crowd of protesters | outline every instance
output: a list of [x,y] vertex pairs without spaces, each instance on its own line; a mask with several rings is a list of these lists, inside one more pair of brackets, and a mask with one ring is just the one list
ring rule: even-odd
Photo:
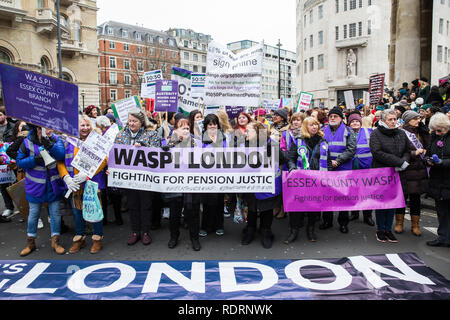
[[[178,244],[182,225],[188,230],[193,250],[201,250],[200,239],[212,233],[221,236],[225,233],[224,218],[237,213],[245,215],[241,244],[249,245],[259,233],[263,248],[271,248],[274,240],[272,229],[273,220],[288,217],[288,228],[285,235],[280,235],[286,244],[296,241],[301,228],[306,224],[307,239],[312,242],[318,241],[316,226],[323,231],[333,227],[334,212],[284,212],[281,191],[281,172],[299,170],[342,171],[389,167],[398,171],[411,218],[411,232],[416,236],[420,236],[421,197],[425,195],[435,200],[439,224],[437,239],[426,242],[430,246],[450,246],[450,97],[450,85],[448,81],[438,86],[431,86],[424,78],[403,84],[397,91],[386,90],[383,98],[376,106],[364,106],[361,99],[354,110],[348,110],[343,103],[330,109],[321,107],[295,113],[288,107],[271,110],[257,109],[250,113],[242,112],[232,121],[223,110],[205,116],[198,109],[189,115],[181,113],[155,113],[143,110],[129,113],[127,126],[117,134],[115,143],[140,147],[156,147],[168,151],[174,147],[188,148],[235,147],[266,147],[269,155],[274,149],[278,151],[279,167],[276,172],[276,193],[213,194],[179,193],[167,194],[107,187],[107,159],[105,159],[92,180],[98,183],[104,219],[92,225],[93,230],[91,254],[99,252],[103,246],[103,225],[109,224],[108,204],[112,205],[116,225],[124,224],[122,213],[128,211],[131,232],[126,244],[132,246],[140,241],[145,245],[152,244],[151,231],[161,227],[161,218],[169,218],[169,248],[174,249]],[[60,233],[68,231],[63,219],[74,219],[75,231],[69,253],[74,254],[86,246],[86,222],[83,218],[83,189],[88,177],[76,169],[71,164],[79,149],[51,130],[18,120],[7,118],[5,107],[0,107],[0,134],[8,148],[0,157],[1,164],[7,164],[15,173],[18,180],[25,179],[26,199],[29,205],[27,214],[22,215],[27,225],[27,244],[19,255],[26,256],[36,249],[36,235],[41,223],[40,214],[43,205],[48,208],[52,248],[58,255],[67,252],[60,241]],[[406,208],[393,208],[385,210],[363,211],[363,222],[374,228],[374,235],[379,242],[397,242],[396,234],[404,232],[404,219]],[[116,120],[111,108],[104,109],[103,116],[95,106],[88,106],[79,117],[79,140],[84,141],[93,130],[104,135]],[[340,232],[348,234],[350,221],[359,219],[359,211],[339,211],[336,216]],[[2,184],[0,189],[6,206],[0,222],[9,222],[14,210],[14,204],[7,190],[8,184]],[[55,161],[49,165],[45,160],[48,155]],[[69,215],[62,215],[61,210],[69,211]],[[279,148],[269,148],[274,142]]]

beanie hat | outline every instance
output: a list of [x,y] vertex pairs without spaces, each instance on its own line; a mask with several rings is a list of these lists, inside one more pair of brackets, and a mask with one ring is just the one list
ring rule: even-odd
[[86,107],[85,112],[86,115],[90,115],[90,113],[91,113],[93,109],[95,109],[97,108],[93,105],[88,105],[90,106]]
[[394,107],[396,108],[394,109],[398,110],[403,114],[406,110],[402,105],[398,105]]
[[408,110],[404,112],[402,116],[402,120],[407,124],[413,119],[420,116],[419,114],[411,110]]
[[107,113],[105,116],[110,120],[114,121],[112,122],[115,123],[116,121],[114,115],[110,113]]
[[282,109],[276,109],[274,112],[275,115],[280,115],[278,116],[282,117],[286,122],[288,118],[288,111],[286,109],[280,108]]
[[415,101],[416,105],[423,105],[424,103],[424,99],[421,97],[417,98]]
[[376,107],[376,111],[384,111],[385,109],[386,108],[382,105]]
[[339,115],[338,116],[342,119],[344,119],[344,115],[342,109],[339,107],[336,107],[332,108],[329,112],[328,117],[329,117],[333,114]]
[[423,106],[422,105],[421,109],[425,110],[429,110],[427,109],[431,108],[432,105],[431,104],[427,104]]
[[260,109],[255,110],[254,115],[256,116],[260,115],[258,116],[265,116],[266,114],[266,110],[260,108]]
[[355,120],[359,121],[362,126],[362,117],[359,112],[353,112],[355,113],[351,113],[348,118],[348,125],[350,125],[353,120]]

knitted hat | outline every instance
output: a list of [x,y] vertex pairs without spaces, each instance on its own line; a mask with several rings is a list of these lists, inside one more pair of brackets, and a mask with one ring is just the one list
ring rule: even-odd
[[385,107],[381,105],[376,107],[376,111],[384,111],[385,109]]
[[415,101],[416,105],[423,105],[424,103],[424,99],[421,97],[417,98]]
[[395,109],[398,110],[403,114],[406,110],[403,106],[399,105],[395,106]]
[[96,106],[92,105],[88,105],[90,106],[86,107],[85,112],[86,115],[90,115],[90,114],[94,108],[95,110],[96,108]]
[[348,118],[348,125],[350,125],[353,120],[355,120],[359,121],[362,126],[362,117],[360,113],[358,112],[353,112],[355,113],[351,113]]
[[328,117],[329,117],[333,114],[339,115],[338,116],[342,119],[344,119],[344,115],[342,109],[339,107],[336,107],[332,108],[329,112]]
[[266,114],[266,110],[259,108],[261,109],[258,109],[254,111],[254,115],[256,116],[260,115],[258,116],[265,116]]
[[288,118],[288,111],[286,109],[280,108],[282,109],[277,109],[274,111],[274,115],[278,115],[284,119],[286,122]]
[[114,121],[112,122],[115,123],[116,121],[114,115],[110,113],[107,113],[105,116],[110,120]]
[[433,106],[430,104],[425,104],[427,105],[423,105],[421,108],[421,109],[426,110],[427,110]]
[[411,110],[408,110],[404,112],[402,116],[402,120],[407,124],[413,119],[420,116],[419,114]]

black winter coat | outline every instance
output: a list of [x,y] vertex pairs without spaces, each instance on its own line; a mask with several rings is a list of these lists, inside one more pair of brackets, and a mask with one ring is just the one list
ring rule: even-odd
[[[372,168],[401,167],[404,162],[410,162],[410,152],[409,139],[403,131],[399,129],[388,129],[380,125],[372,132],[370,139],[370,147],[373,158],[372,163]],[[403,190],[407,190],[405,171],[399,172]]]
[[[429,195],[433,198],[439,200],[450,200],[450,131],[442,137],[438,136],[433,133],[431,137],[431,144],[426,155],[431,157],[435,153],[442,161],[442,163],[433,165],[430,170],[429,187]],[[442,141],[443,145],[442,147],[437,146],[439,141]]]
[[[415,154],[417,149],[410,140],[409,144],[411,151],[410,166],[405,170],[406,182],[406,189],[403,190],[405,194],[423,194],[428,192],[428,174],[426,166],[422,158]],[[408,127],[410,126],[404,126],[404,130],[414,133],[419,140],[422,144],[424,149],[428,147],[430,143],[430,138],[429,129],[422,123],[420,123],[418,128]]]
[[[327,141],[318,135],[312,136],[314,137],[304,139],[308,149],[308,154],[309,156],[308,161],[310,165],[310,170],[320,170],[320,152],[321,142]],[[297,169],[297,161],[299,156],[298,153],[298,148],[297,144],[292,143],[291,147],[288,154],[288,161],[289,170],[293,170]],[[333,171],[331,157],[328,149],[328,157],[327,161],[328,167],[328,171]],[[294,137],[298,140],[302,137]],[[314,158],[312,157],[314,154]]]

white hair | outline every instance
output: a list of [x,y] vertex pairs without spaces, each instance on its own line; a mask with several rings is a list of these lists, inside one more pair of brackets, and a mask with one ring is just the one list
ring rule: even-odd
[[107,127],[108,127],[112,124],[111,123],[108,117],[104,116],[100,116],[96,118],[96,125],[101,128],[102,126]]
[[432,116],[430,120],[429,127],[429,129],[433,131],[438,129],[438,128],[447,130],[450,129],[450,121],[447,115],[443,113],[439,112],[438,112]]

